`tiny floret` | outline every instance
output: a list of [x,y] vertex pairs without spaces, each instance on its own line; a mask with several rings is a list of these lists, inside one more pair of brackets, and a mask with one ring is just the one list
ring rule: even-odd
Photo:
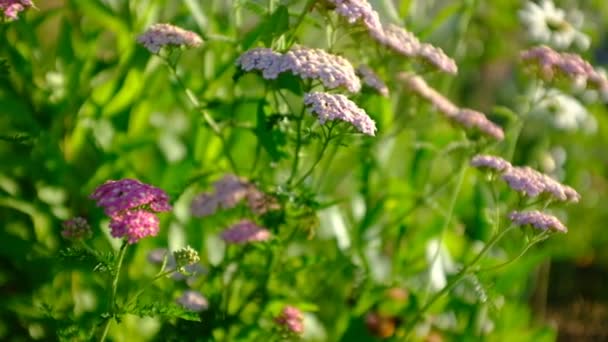
[[297,308],[292,306],[286,306],[278,317],[275,318],[275,322],[285,330],[290,333],[297,334],[301,334],[304,332],[303,315],[301,311]]
[[489,155],[482,155],[480,154],[473,157],[470,162],[471,166],[476,167],[482,169],[489,169],[497,172],[501,172],[501,173],[506,171],[512,167],[511,163],[501,157]]
[[90,226],[88,222],[85,218],[81,217],[74,217],[74,218],[67,220],[63,222],[63,230],[61,233],[64,238],[70,240],[81,240],[89,238],[92,236],[92,231]]
[[253,70],[262,71],[262,76],[266,79],[276,79],[280,73],[285,71],[283,67],[283,58],[282,54],[275,52],[269,48],[255,48],[245,52],[237,59],[236,64],[243,70],[248,72]]
[[192,311],[199,312],[206,310],[209,306],[208,301],[200,292],[192,290],[186,290],[176,301],[178,304],[187,309]]
[[231,244],[242,244],[254,242],[259,242],[269,240],[271,236],[270,232],[266,229],[258,226],[253,222],[249,220],[242,220],[232,226],[221,233],[221,237],[226,243]]
[[546,194],[555,200],[572,202],[576,203],[580,200],[580,196],[576,190],[566,185],[560,183],[552,178],[529,167],[526,166],[522,167],[512,167],[505,172],[502,177],[512,189],[520,192],[529,197],[536,197],[542,194]]
[[141,44],[152,53],[156,54],[164,47],[197,47],[201,45],[203,41],[199,35],[195,33],[170,24],[163,23],[159,23],[153,25],[144,33],[137,37],[137,42]]
[[310,107],[310,110],[317,115],[319,123],[323,124],[328,121],[339,120],[347,122],[351,124],[360,132],[374,137],[376,130],[375,122],[367,115],[367,113],[344,95],[318,92],[304,94],[304,104]]
[[509,214],[509,217],[513,224],[520,226],[525,226],[530,225],[538,229],[543,230],[548,230],[556,232],[566,233],[568,231],[565,225],[558,219],[554,216],[535,210],[531,211],[521,211],[523,212],[514,211]]
[[[183,266],[179,270],[175,256],[175,253],[169,253],[166,248],[157,248],[148,252],[147,258],[150,263],[157,264],[162,264],[166,257],[165,270],[175,270],[180,271],[171,273],[170,277],[175,280],[186,280],[189,282],[195,281],[200,275],[204,274],[208,271],[197,261],[194,263]],[[190,261],[195,259],[189,259]]]

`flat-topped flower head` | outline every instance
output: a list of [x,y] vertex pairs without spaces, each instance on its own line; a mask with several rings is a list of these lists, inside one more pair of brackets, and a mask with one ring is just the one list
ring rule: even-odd
[[159,23],[153,25],[145,32],[137,37],[137,42],[141,44],[152,53],[156,54],[164,47],[187,47],[191,48],[200,46],[203,42],[200,36],[194,32],[186,30],[170,24],[163,23]]
[[580,196],[576,190],[566,185],[560,183],[547,175],[541,173],[529,167],[512,167],[505,172],[502,177],[512,189],[522,193],[528,197],[536,197],[542,194],[546,194],[553,200],[572,202],[576,203],[580,200]]
[[285,71],[283,65],[283,55],[274,51],[269,48],[255,48],[245,52],[237,59],[236,64],[245,71],[250,71],[254,70],[261,71],[264,79],[276,79],[280,73]]
[[283,68],[303,79],[316,79],[320,80],[325,88],[332,89],[342,87],[353,93],[361,91],[361,83],[351,63],[343,57],[329,53],[321,49],[310,48],[298,46],[283,54]]
[[245,179],[231,174],[227,174],[222,178],[214,183],[214,192],[208,192],[197,195],[193,200],[191,206],[191,211],[194,216],[199,217],[209,216],[214,214],[220,209],[230,209],[235,207],[245,199],[249,207],[255,214],[265,214],[267,211],[279,209],[275,199],[259,190],[255,185]]
[[221,237],[226,243],[231,244],[241,244],[265,241],[271,239],[271,234],[267,229],[260,227],[253,222],[249,220],[242,220],[229,228],[225,230],[221,233]]
[[485,135],[499,141],[504,139],[504,133],[501,127],[495,124],[486,117],[483,113],[470,109],[466,108],[462,108],[456,115],[450,118],[455,122],[469,129],[475,129],[479,131]]
[[335,6],[335,12],[346,20],[349,24],[360,23],[366,27],[369,31],[382,31],[382,24],[380,20],[378,12],[376,12],[367,0],[327,0]]
[[292,306],[285,306],[280,315],[275,318],[275,322],[283,329],[290,333],[297,334],[301,334],[304,332],[303,315],[301,311],[297,308]]
[[432,66],[441,71],[450,74],[457,74],[458,68],[456,62],[446,54],[442,49],[431,44],[426,43],[422,43],[419,47],[418,51],[417,56]]
[[577,54],[569,53],[560,53],[547,46],[538,46],[524,51],[520,54],[522,61],[532,64],[538,72],[540,77],[547,81],[553,81],[559,78],[564,79],[568,79],[574,86],[586,86],[591,89],[598,89],[605,96],[608,92],[608,79],[605,74],[599,70],[594,69],[592,65]]
[[125,238],[131,244],[138,242],[142,238],[149,236],[156,236],[159,231],[159,219],[156,214],[145,210],[129,210],[117,215],[113,216],[110,223],[111,235],[116,238]]
[[81,240],[89,238],[92,236],[92,231],[90,226],[88,222],[85,218],[81,217],[74,217],[74,218],[64,221],[62,225],[64,229],[61,233],[64,238],[70,240]]
[[491,155],[484,155],[478,154],[473,157],[470,162],[471,166],[476,167],[482,169],[489,169],[501,173],[506,171],[512,167],[511,163],[504,159],[500,157]]
[[172,207],[168,202],[168,195],[162,189],[146,184],[134,179],[124,179],[116,181],[111,180],[98,187],[89,198],[97,201],[97,206],[103,207],[106,214],[111,217],[127,210],[142,208],[155,212],[163,212],[170,211]]
[[360,65],[356,70],[357,74],[362,78],[364,84],[374,89],[384,97],[389,97],[389,90],[385,83],[380,78],[372,69],[365,65]]
[[29,0],[0,0],[0,10],[3,14],[6,19],[10,20],[14,20],[18,19],[19,13],[29,8],[34,7],[33,1]]
[[509,218],[513,224],[520,226],[525,226],[530,225],[538,229],[545,231],[547,230],[557,232],[565,233],[568,231],[566,226],[558,219],[554,216],[535,210],[531,211],[521,211],[523,212],[514,211],[509,214]]
[[323,124],[328,121],[338,120],[347,122],[353,125],[360,132],[371,136],[375,136],[376,127],[375,123],[367,114],[367,113],[344,95],[318,92],[313,92],[304,94],[304,104],[309,107],[311,111],[317,115],[319,123]]
[[206,310],[209,306],[208,300],[203,296],[200,292],[192,290],[187,290],[175,301],[180,305],[185,308],[192,311],[199,312]]

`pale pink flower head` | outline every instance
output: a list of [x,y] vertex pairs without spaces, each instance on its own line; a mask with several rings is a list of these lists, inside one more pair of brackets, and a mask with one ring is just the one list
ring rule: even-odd
[[483,134],[494,139],[499,141],[504,139],[504,133],[501,127],[497,125],[488,119],[483,113],[470,109],[466,108],[462,108],[457,114],[449,118],[453,121],[469,129],[473,129],[477,130]]
[[349,24],[360,23],[370,31],[382,31],[382,24],[380,20],[378,12],[376,12],[367,0],[327,0],[335,6],[335,12],[346,20]]
[[197,47],[201,45],[203,41],[199,35],[195,33],[170,24],[162,23],[158,23],[153,25],[145,32],[137,37],[137,42],[141,44],[152,53],[156,54],[164,47],[179,47],[183,46],[188,47]]
[[34,7],[33,1],[29,0],[0,0],[0,11],[2,11],[4,16],[9,20],[17,20],[19,13],[29,8]]
[[554,200],[572,202],[577,203],[580,199],[580,194],[574,189],[566,185],[560,183],[549,176],[541,173],[529,167],[512,167],[505,172],[502,177],[512,189],[522,193],[526,196],[531,197],[536,197],[542,194],[545,194]]
[[237,59],[236,64],[245,71],[250,71],[254,70],[261,71],[264,79],[276,79],[280,73],[284,72],[283,55],[268,48],[255,48],[245,52]]
[[275,318],[275,322],[284,329],[288,332],[295,334],[302,334],[304,331],[303,315],[301,311],[297,308],[292,306],[285,306],[280,315]]
[[208,301],[200,292],[192,290],[187,290],[175,301],[180,305],[185,308],[192,311],[199,312],[203,311],[207,309],[209,305]]
[[292,49],[283,55],[283,62],[282,68],[303,79],[316,79],[320,80],[324,87],[328,89],[343,87],[349,91],[355,93],[360,91],[361,87],[361,81],[357,76],[351,63],[343,57],[329,53],[321,49],[310,48],[297,46]]
[[275,199],[259,190],[254,184],[245,179],[229,174],[214,183],[214,191],[200,194],[193,199],[191,206],[191,211],[194,216],[199,217],[209,216],[214,214],[220,209],[230,209],[235,207],[245,199],[249,207],[255,214],[265,214],[267,211],[279,209]]
[[558,219],[554,216],[535,210],[530,211],[521,211],[523,212],[514,211],[509,214],[509,217],[513,224],[520,226],[525,226],[530,225],[536,228],[544,231],[548,230],[556,232],[566,233],[568,231],[566,226]]
[[384,82],[372,69],[365,65],[360,65],[356,70],[357,74],[362,77],[363,83],[368,86],[375,89],[380,94],[385,97],[389,97],[389,90],[387,86]]
[[504,159],[500,157],[491,155],[484,155],[478,154],[472,158],[470,162],[471,166],[476,167],[482,169],[487,169],[502,173],[508,170],[512,167],[511,163]]
[[408,73],[401,73],[397,76],[400,81],[402,81],[407,88],[415,94],[428,102],[440,112],[449,117],[456,116],[460,109],[443,95],[430,86],[428,84],[422,77]]
[[231,244],[243,244],[248,243],[265,241],[271,239],[271,234],[267,229],[260,227],[253,222],[249,220],[242,220],[229,228],[225,230],[221,233],[221,237],[226,243]]
[[97,188],[89,198],[97,201],[97,206],[103,207],[106,214],[111,217],[121,213],[127,210],[143,208],[153,212],[163,212],[170,211],[172,207],[168,202],[168,195],[162,189],[146,184],[134,179],[123,179],[118,181],[110,180]]
[[369,117],[365,111],[350,100],[344,95],[319,92],[313,92],[304,94],[304,104],[309,107],[310,111],[317,115],[319,123],[323,124],[328,121],[339,120],[352,124],[359,132],[372,136],[374,136],[377,129],[374,121]]
[[116,238],[127,238],[128,243],[132,244],[147,236],[156,236],[159,231],[159,218],[154,213],[144,210],[128,210],[123,213],[113,216],[110,223],[111,235]]
[[70,219],[63,222],[63,230],[61,233],[64,238],[70,240],[80,240],[90,238],[92,235],[92,231],[90,226],[86,219],[82,217],[75,217]]

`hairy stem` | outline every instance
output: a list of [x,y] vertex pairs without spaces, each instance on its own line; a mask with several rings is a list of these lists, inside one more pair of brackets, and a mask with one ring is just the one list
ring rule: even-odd
[[104,325],[103,332],[100,339],[101,342],[105,341],[108,333],[111,322],[116,310],[116,304],[115,302],[118,284],[120,274],[124,258],[128,244],[129,243],[125,240],[120,248],[115,267],[114,269],[115,273],[112,282],[110,297],[109,306],[109,311],[110,315],[106,319]]

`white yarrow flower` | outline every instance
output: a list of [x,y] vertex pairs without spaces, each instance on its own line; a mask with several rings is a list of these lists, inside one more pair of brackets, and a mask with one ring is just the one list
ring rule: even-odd
[[562,9],[556,7],[554,3],[550,0],[543,0],[538,4],[529,0],[519,12],[519,17],[526,29],[529,39],[537,43],[543,43],[558,49],[566,49],[573,45],[585,51],[590,46],[590,38],[579,30],[582,26],[584,18],[581,12],[577,10],[566,12]]
[[541,99],[533,112],[533,114],[548,118],[555,128],[566,131],[574,131],[580,129],[588,133],[593,133],[597,128],[597,123],[595,119],[577,99],[556,89],[550,89]]

